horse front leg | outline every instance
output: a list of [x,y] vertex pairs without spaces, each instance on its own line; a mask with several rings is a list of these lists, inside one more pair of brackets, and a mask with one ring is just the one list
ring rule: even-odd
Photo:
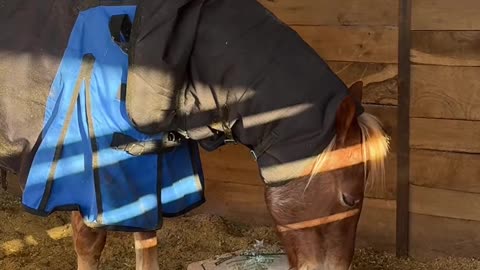
[[157,245],[158,246],[157,236],[155,230],[150,232],[138,232],[134,233],[135,246],[136,258],[136,270],[159,270]]
[[77,256],[77,270],[94,270],[98,269],[99,264],[102,251],[103,251],[106,241],[107,232],[103,230],[97,229],[93,229],[87,226],[83,221],[82,217],[79,212],[72,212],[71,221],[72,225],[73,237],[73,241],[75,249]]

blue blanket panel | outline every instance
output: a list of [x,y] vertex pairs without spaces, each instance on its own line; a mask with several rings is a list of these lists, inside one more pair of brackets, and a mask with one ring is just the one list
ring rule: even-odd
[[[111,147],[113,133],[120,133],[140,141],[159,140],[164,134],[146,135],[137,131],[128,118],[124,102],[121,98],[121,88],[127,81],[128,55],[112,40],[109,23],[112,16],[126,14],[134,21],[136,6],[100,6],[80,12],[73,29],[47,103],[43,134],[28,177],[22,200],[24,206],[33,213],[44,216],[60,210],[80,210],[87,225],[94,227],[102,227],[113,230],[133,231],[155,230],[162,226],[162,216],[174,216],[185,212],[204,202],[203,184],[203,175],[197,145],[192,142],[185,142],[171,152],[136,156]],[[94,61],[89,80],[79,80],[86,55],[93,55]]]

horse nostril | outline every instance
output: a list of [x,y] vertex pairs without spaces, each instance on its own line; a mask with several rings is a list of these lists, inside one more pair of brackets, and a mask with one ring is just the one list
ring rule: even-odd
[[356,199],[356,198],[350,195],[343,193],[342,194],[341,198],[344,205],[345,203],[345,206],[352,207],[353,207],[359,203],[360,201],[360,199]]

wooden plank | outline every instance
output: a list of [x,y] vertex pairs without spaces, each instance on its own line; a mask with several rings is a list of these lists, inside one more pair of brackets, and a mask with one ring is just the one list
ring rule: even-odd
[[478,193],[480,194],[480,155],[476,154],[467,154],[446,152],[425,150],[417,150],[413,149],[411,153],[411,181],[413,184],[425,187],[446,189],[451,190]]
[[375,247],[375,249],[385,251],[393,251],[395,248],[395,242],[396,220],[395,216],[396,211],[395,200],[389,200],[366,199],[365,198],[362,211],[357,230],[356,246],[359,247],[368,248]]
[[[224,167],[204,166],[205,176],[207,182],[223,182],[235,184],[241,184],[249,186],[254,186],[263,187],[264,185],[257,173],[252,173],[242,169],[225,169]],[[386,199],[392,200],[396,198],[396,155],[392,154],[387,157],[386,164],[386,177],[384,182],[377,181],[373,182],[375,185],[369,185],[365,192],[365,198]],[[369,178],[368,181],[371,183]]]
[[397,120],[398,108],[399,107],[395,106],[369,105],[364,105],[365,111],[377,117],[381,122],[385,131],[391,138],[390,145],[390,151],[393,153],[397,153],[398,135],[399,134],[398,129]]
[[[273,225],[274,223],[266,207],[263,195],[264,191],[262,187],[231,183],[216,181],[207,181],[206,192],[207,202],[199,208],[194,210],[193,213],[207,213],[219,215],[230,219],[234,221],[259,225]],[[374,246],[380,250],[393,250],[395,243],[395,201],[389,200],[367,199],[364,200],[364,204],[361,216],[357,230],[357,241],[356,243],[358,247],[370,247]]]
[[480,222],[474,221],[469,221],[440,217],[436,217],[425,215],[411,214],[411,236],[410,255],[417,259],[435,259],[439,257],[479,257],[480,243]]
[[416,65],[412,67],[412,81],[411,114],[413,117],[458,119],[469,120],[480,120],[480,80],[478,80],[480,72],[480,67],[456,67]]
[[322,0],[260,0],[258,1],[271,11],[282,20],[288,24],[295,25],[382,25],[393,26],[397,25],[397,21],[398,7],[397,0],[338,0],[334,1]]
[[374,185],[370,185],[370,179],[368,179],[368,183],[367,187],[365,191],[365,197],[375,199],[383,199],[392,200],[396,199],[397,195],[397,170],[396,165],[397,161],[397,157],[395,153],[393,153],[388,155],[385,165],[386,169],[385,170],[385,181],[383,182],[378,181],[374,182],[373,181]]
[[468,220],[480,221],[480,194],[462,192],[424,187],[412,185],[410,187],[410,212],[420,214]]
[[396,27],[363,27],[350,26],[346,27],[338,26],[293,26],[292,28],[323,58],[328,61],[374,62],[377,63],[397,63],[397,46],[398,32]]
[[480,121],[469,121],[453,120],[439,119],[411,118],[411,148],[449,151],[471,153],[480,153],[480,139]]
[[411,79],[410,75],[411,71],[410,55],[411,45],[411,22],[412,0],[399,0],[399,33],[398,46],[399,50],[398,54],[399,72],[398,79],[399,83],[399,87],[397,123],[399,132],[397,158],[397,185],[396,232],[396,254],[399,258],[408,256],[409,238],[409,212],[408,208],[409,202],[409,171],[410,159],[409,155],[410,125],[410,83]]
[[273,221],[267,209],[264,197],[264,187],[240,184],[231,182],[213,181],[208,181],[207,179],[205,189],[206,203],[193,212],[196,213],[208,213],[217,215],[228,218],[234,221],[262,225],[266,225],[273,224]]
[[398,85],[397,81],[398,69],[396,64],[365,63],[357,62],[328,62],[331,69],[341,78],[343,82],[349,86],[358,81],[363,81],[364,85],[363,96],[363,104],[397,105]]
[[[227,162],[229,160],[231,160],[240,155],[237,153],[244,154],[234,147],[230,147],[228,150],[222,149],[222,153],[211,152],[213,153],[202,153],[202,161],[206,182],[221,182],[251,186],[263,187],[264,185],[259,175],[257,167],[258,166],[245,163],[241,161],[236,164]],[[385,182],[376,181],[373,185],[368,187],[366,191],[365,196],[369,198],[386,199],[395,199],[396,195],[396,156],[394,152],[387,157],[386,164],[386,177]],[[234,164],[233,166],[229,164]]]
[[455,1],[447,0],[413,0],[412,19],[412,30],[480,30],[480,20],[478,14],[478,10],[480,10],[480,1],[476,0],[459,0]]
[[[200,151],[205,178],[209,181],[218,181],[263,187],[264,183],[260,176],[257,164],[252,158],[247,147],[240,145],[227,145],[212,152]],[[396,196],[396,155],[395,155],[397,135],[396,126],[396,114],[397,108],[392,106],[365,105],[366,111],[379,117],[383,124],[386,131],[392,138],[391,144],[392,146],[391,152],[386,161],[386,177],[385,182],[376,181],[374,185],[368,188],[366,192],[366,197],[385,199],[394,199]]]
[[480,37],[480,31],[412,31],[412,40],[411,59],[414,63],[435,65],[458,66],[480,66],[480,55],[479,51]]
[[211,179],[248,185],[263,186],[265,185],[259,174],[259,170],[257,164],[253,159],[247,147],[237,144],[239,145],[226,145],[212,152],[208,152],[202,149],[200,151],[205,178],[210,180]]

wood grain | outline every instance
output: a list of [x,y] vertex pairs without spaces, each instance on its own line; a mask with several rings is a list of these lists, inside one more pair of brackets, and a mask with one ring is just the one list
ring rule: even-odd
[[480,20],[477,12],[480,10],[480,1],[474,0],[459,0],[455,1],[447,0],[416,0],[412,2],[412,30],[480,30]]
[[454,67],[413,65],[412,68],[412,82],[411,113],[411,117],[438,118],[473,120],[480,120],[480,82],[479,77],[480,71],[480,67]]
[[350,26],[346,27],[338,26],[293,26],[292,28],[323,58],[328,61],[374,62],[377,63],[397,63],[397,49],[398,31],[397,27],[380,27]]
[[222,181],[257,186],[264,186],[264,183],[259,174],[258,166],[251,155],[248,148],[239,144],[237,145],[226,145],[212,152],[208,152],[202,149],[200,151],[205,178],[209,180]]
[[259,0],[260,3],[270,10],[283,21],[292,25],[378,25],[397,26],[398,3],[397,0],[338,0],[334,1],[322,0]]
[[480,221],[480,194],[455,191],[423,187],[414,185],[410,185],[410,212],[418,214],[452,218],[459,219]]
[[378,250],[389,251],[391,252],[395,250],[395,239],[396,221],[395,214],[396,212],[395,201],[393,200],[365,199],[357,230],[357,234],[356,247],[370,248],[373,247]]
[[480,250],[480,222],[454,219],[416,214],[411,214],[410,237],[411,241],[410,250],[410,254],[413,258],[420,259],[435,259],[438,257],[450,256],[469,257],[479,257],[478,250]]
[[411,60],[414,63],[435,65],[458,66],[480,66],[480,31],[412,31],[412,37]]
[[364,84],[363,97],[362,103],[367,104],[394,105],[398,104],[397,98],[398,94],[398,66],[395,64],[367,63],[355,62],[328,62],[330,67],[342,80],[348,86],[358,81],[363,81]]
[[374,185],[370,185],[370,179],[368,179],[369,183],[365,191],[365,197],[375,199],[380,199],[395,200],[397,196],[397,170],[396,166],[397,160],[397,155],[394,153],[388,156],[386,160],[385,167],[386,167],[385,172],[385,180],[383,183],[379,181],[374,182],[373,181]]
[[228,218],[234,221],[252,224],[263,225],[273,224],[273,221],[267,209],[264,197],[264,187],[241,184],[237,183],[218,181],[211,181],[207,180],[205,186],[206,203],[193,213],[206,213],[213,214]]
[[413,149],[411,153],[411,182],[416,185],[426,187],[468,192],[480,194],[480,155],[476,154],[467,154],[437,151],[423,150],[417,150]]
[[480,121],[471,121],[451,120],[439,119],[411,118],[411,136],[410,144],[412,148],[419,149],[451,151],[457,152],[474,153],[480,153],[480,125]]

